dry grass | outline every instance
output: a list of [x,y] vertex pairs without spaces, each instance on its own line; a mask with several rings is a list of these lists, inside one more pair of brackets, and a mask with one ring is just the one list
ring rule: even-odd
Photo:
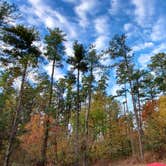
[[150,152],[146,152],[148,153],[145,153],[144,159],[144,163],[141,163],[137,157],[131,157],[127,159],[123,160],[119,160],[119,161],[112,162],[109,160],[103,160],[105,159],[97,161],[95,165],[94,163],[94,166],[147,166],[148,163],[158,162],[162,163],[166,163],[166,159],[160,160],[159,161],[158,155],[155,154]]

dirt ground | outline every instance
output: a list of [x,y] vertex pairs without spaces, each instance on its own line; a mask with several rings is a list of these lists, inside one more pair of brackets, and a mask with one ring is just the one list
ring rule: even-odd
[[[94,166],[148,166],[146,165],[154,162],[140,163],[131,162],[128,160],[127,162],[126,160],[122,161],[124,160],[116,162],[111,162],[107,160],[100,160],[102,161],[98,161]],[[157,162],[161,163],[166,164],[166,159],[165,161],[161,160],[163,161],[154,161]]]
[[106,160],[100,160],[102,161],[98,161],[94,166],[146,166],[146,164],[136,163],[128,163],[124,161],[114,162],[113,162]]
[[147,166],[147,164],[157,162],[161,163],[166,164],[166,158],[164,158],[161,160],[159,160],[157,155],[153,153],[149,152],[150,153],[145,153],[144,160],[144,161],[142,164],[137,157],[131,157],[127,159],[123,159],[118,161],[112,161],[108,159],[103,159],[96,162],[93,166]]

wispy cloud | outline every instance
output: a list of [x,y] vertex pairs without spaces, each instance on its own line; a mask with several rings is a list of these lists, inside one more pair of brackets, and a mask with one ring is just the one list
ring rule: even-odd
[[141,43],[132,47],[132,49],[134,52],[143,50],[148,48],[152,48],[154,45],[154,43],[150,42],[144,42],[146,43]]
[[[73,52],[72,48],[73,40],[77,39],[84,44],[94,43],[99,51],[106,48],[111,37],[113,35],[116,33],[120,33],[125,32],[128,37],[129,44],[132,48],[134,52],[139,52],[140,56],[138,56],[138,63],[142,66],[146,67],[150,60],[150,57],[156,53],[166,51],[166,36],[165,30],[166,28],[165,13],[160,13],[165,10],[163,8],[161,11],[162,5],[159,5],[157,0],[126,0],[128,1],[120,0],[107,0],[102,2],[98,0],[66,0],[58,1],[57,5],[58,4],[63,6],[59,6],[50,5],[50,1],[38,0],[26,0],[30,5],[21,4],[21,10],[26,16],[26,20],[29,25],[34,25],[42,29],[46,27],[52,28],[57,27],[61,28],[67,35],[67,42],[65,42],[66,49],[67,55],[73,56]],[[65,10],[61,10],[65,6]],[[110,63],[109,61],[105,62],[103,63]],[[166,2],[163,0],[163,4]],[[158,12],[159,8],[161,12]]]
[[105,35],[99,35],[96,39],[94,43],[96,47],[97,50],[101,50],[107,47],[108,41],[109,41],[109,37],[108,37]]
[[122,9],[122,3],[124,3],[120,0],[110,0],[110,6],[109,13],[112,15],[118,15],[120,10]]
[[66,50],[65,51],[68,56],[73,56],[73,45],[72,41],[67,41],[66,43],[65,41],[65,46]]
[[156,54],[162,52],[166,52],[166,43],[161,43],[161,44],[154,48],[152,52],[154,54]]
[[[64,73],[61,69],[57,68],[56,69],[54,72],[54,79],[57,80],[64,77]],[[51,76],[52,70],[52,64],[51,61],[48,65],[44,66],[44,70],[48,73],[49,76]]]
[[[35,21],[39,21],[36,23],[42,23],[47,27],[51,28],[58,27],[65,31],[71,39],[77,37],[77,31],[78,33],[77,27],[74,23],[70,22],[67,18],[67,16],[65,16],[56,10],[52,8],[48,5],[43,2],[45,1],[39,0],[28,0],[29,4],[30,2],[31,7],[28,7],[28,11],[32,11],[28,13],[32,13],[29,15],[27,15],[27,21],[31,24],[35,23]],[[26,12],[25,6],[22,6],[21,10],[23,13],[27,13]],[[32,19],[35,17],[35,19],[36,20]]]
[[95,29],[98,34],[107,34],[109,31],[109,23],[108,25],[109,21],[108,16],[104,15],[97,17],[94,21],[94,23]]
[[121,89],[121,86],[117,84],[113,85],[113,87],[111,89],[111,95],[116,96],[117,94],[117,92],[116,94],[117,90]]
[[155,22],[153,28],[152,29],[151,38],[153,41],[157,41],[161,40],[166,39],[166,33],[165,32],[166,28],[166,24],[165,17],[158,17],[160,18],[156,21],[158,22]]
[[152,56],[153,56],[158,53],[162,52],[166,52],[166,43],[161,43],[163,44],[160,44],[154,48],[153,48],[151,52],[146,54],[141,54],[138,59],[139,64],[143,67],[141,68],[146,68],[147,65],[150,61]]
[[75,10],[75,12],[77,15],[79,20],[78,20],[81,27],[85,27],[84,28],[88,26],[90,20],[88,19],[88,15],[92,15],[96,13],[98,4],[99,3],[98,0],[81,0],[80,4],[77,5],[74,10]]
[[124,26],[124,31],[127,32],[128,32],[134,29],[134,25],[131,23],[125,23]]
[[131,1],[135,7],[134,13],[135,15],[135,20],[139,26],[140,25],[141,27],[145,27],[148,26],[148,28],[151,24],[152,18],[153,20],[154,10],[154,0],[133,0]]
[[96,39],[94,43],[96,46],[96,48],[100,50],[105,48],[108,44],[110,31],[109,30],[109,26],[108,21],[109,23],[108,17],[105,15],[103,15],[99,17],[94,20],[94,26],[97,38]]
[[136,25],[132,22],[128,22],[124,24],[123,29],[126,34],[128,38],[138,37],[138,36],[142,38],[142,35],[144,34],[140,33],[140,30],[137,25]]
[[145,68],[150,61],[152,54],[141,54],[138,59],[138,61],[142,68]]

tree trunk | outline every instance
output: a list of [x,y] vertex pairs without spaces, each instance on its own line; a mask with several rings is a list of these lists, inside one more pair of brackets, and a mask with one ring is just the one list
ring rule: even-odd
[[78,143],[79,137],[79,119],[80,107],[80,103],[79,88],[79,82],[80,72],[78,68],[77,73],[77,103],[76,118],[76,136],[75,140],[76,138],[75,145],[75,150],[76,162],[76,166],[80,165],[79,164],[79,160],[80,156],[79,151],[79,141]]
[[24,67],[23,73],[22,76],[21,86],[20,90],[19,95],[17,106],[14,118],[12,122],[12,126],[9,138],[9,140],[6,151],[5,155],[4,166],[9,166],[9,161],[11,156],[13,143],[14,143],[14,139],[16,138],[18,127],[21,109],[22,105],[22,101],[24,89],[24,85],[26,77],[27,68],[28,64],[28,62],[27,62]]
[[44,129],[45,129],[44,132],[43,144],[41,154],[42,159],[41,160],[41,166],[45,166],[46,164],[47,158],[46,157],[47,145],[49,133],[49,118],[47,114],[45,118],[46,118]]
[[[134,109],[135,116],[136,118],[136,122],[138,131],[139,147],[140,157],[143,162],[144,159],[143,151],[142,140],[141,129],[138,115],[138,111],[137,110],[135,101],[133,91],[131,86],[131,93],[132,101]],[[130,83],[131,85],[131,82]]]
[[90,73],[90,80],[88,94],[89,92],[88,97],[88,108],[86,114],[85,126],[85,130],[87,138],[88,138],[89,130],[89,124],[88,126],[89,120],[89,115],[91,107],[91,103],[92,91],[92,83],[93,71],[91,70],[93,70],[91,66]]
[[92,89],[92,84],[93,70],[91,65],[90,72],[90,80],[89,84],[88,97],[88,106],[85,119],[85,148],[84,161],[83,166],[87,166],[88,164],[88,155],[87,157],[88,149],[89,133],[89,117],[91,106]]
[[132,84],[131,79],[132,74],[130,69],[129,68],[128,62],[127,60],[127,56],[125,53],[124,58],[125,58],[126,68],[129,75],[128,76],[130,88],[130,90],[132,101],[133,106],[136,119],[137,128],[138,130],[137,129],[139,140],[138,139],[139,143],[139,147],[140,157],[143,162],[144,159],[143,148],[142,143],[141,130],[139,120],[138,113],[136,105],[136,102],[134,96],[133,88]]
[[139,114],[139,122],[141,134],[141,138],[143,134],[142,123],[141,109],[141,103],[140,98],[139,85],[139,81],[137,78],[136,82],[137,80],[137,85],[138,89],[137,93],[138,99],[138,108],[139,112],[138,110]]
[[[46,155],[47,151],[47,147],[49,134],[49,128],[50,124],[49,119],[49,115],[46,115],[46,119],[45,123],[44,134],[43,143],[41,153],[41,159],[42,157],[41,162],[41,166],[45,166],[47,161],[47,157]],[[52,100],[53,88],[54,73],[55,63],[55,59],[53,60],[52,69],[51,79],[50,88],[50,94],[49,98],[48,107],[46,108],[50,109],[52,104]],[[56,151],[55,153],[57,153]]]
[[127,99],[127,92],[126,83],[125,85],[125,96],[126,106],[126,110],[128,117],[127,115],[128,119],[127,117],[128,123],[127,122],[128,126],[128,129],[130,141],[131,144],[132,156],[135,156],[136,153],[135,152],[134,142],[133,138],[132,134],[133,135],[132,131],[133,132],[132,126],[131,128],[129,121],[130,123],[130,120],[128,116],[129,116],[128,100]]

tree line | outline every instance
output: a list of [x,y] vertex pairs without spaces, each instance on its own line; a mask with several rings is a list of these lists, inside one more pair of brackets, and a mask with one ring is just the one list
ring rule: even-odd
[[[165,134],[166,118],[166,95],[166,53],[160,53],[153,55],[147,68],[143,69],[137,68],[133,53],[131,49],[126,43],[127,39],[126,35],[115,35],[110,41],[107,49],[100,52],[92,45],[86,48],[83,44],[78,41],[73,42],[73,56],[66,55],[65,49],[66,35],[60,28],[49,29],[44,38],[45,47],[43,51],[39,49],[36,43],[41,41],[40,35],[36,28],[18,24],[14,25],[10,24],[11,19],[17,19],[18,13],[16,6],[4,1],[0,1],[0,40],[1,44],[0,57],[0,162],[6,166],[13,164],[36,165],[40,166],[51,165],[90,165],[97,160],[101,158],[110,158],[113,160],[123,157],[131,156],[137,156],[142,162],[144,159],[144,151],[155,151],[161,158],[166,149]],[[108,93],[108,81],[111,77],[109,73],[115,70],[116,74],[116,81],[119,86],[116,97]],[[63,67],[64,62],[71,66],[63,78],[55,80],[55,69]],[[39,67],[48,63],[51,64],[51,76],[39,69]],[[111,64],[107,65],[103,65],[102,61],[105,55],[111,60]],[[36,72],[35,77],[33,81],[29,77],[30,72]],[[20,88],[15,87],[15,82],[20,82]],[[100,78],[96,79],[96,72],[99,72]]]

